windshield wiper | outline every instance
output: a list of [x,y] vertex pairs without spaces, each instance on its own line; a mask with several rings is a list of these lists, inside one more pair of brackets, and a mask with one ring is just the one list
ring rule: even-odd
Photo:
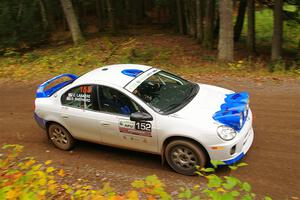
[[182,102],[178,103],[177,103],[169,105],[166,109],[162,110],[163,113],[165,113],[172,110],[176,108],[182,104]]
[[190,91],[189,95],[180,102],[169,105],[166,109],[162,110],[163,113],[169,112],[179,107],[180,108],[184,106],[188,103],[189,103],[191,99],[192,99],[197,95],[198,91],[199,91],[197,86],[199,85],[195,84],[194,84]]
[[197,84],[194,84],[191,89],[189,94],[184,100],[183,98],[183,102],[188,101],[192,98],[195,97],[198,92],[197,87],[198,89]]

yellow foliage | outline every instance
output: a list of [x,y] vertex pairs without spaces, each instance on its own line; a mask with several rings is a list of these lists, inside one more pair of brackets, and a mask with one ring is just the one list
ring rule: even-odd
[[69,187],[69,185],[65,184],[63,184],[62,187],[64,189],[68,189]]
[[226,192],[223,188],[219,187],[221,188],[217,188],[217,191],[220,192]]
[[147,199],[148,200],[156,200],[156,198],[155,198],[151,195],[149,195]]
[[125,198],[121,196],[117,195],[119,196],[114,196],[109,199],[111,200],[125,200]]
[[35,172],[37,176],[42,177],[40,178],[44,178],[46,175],[44,171],[38,170],[40,171],[37,171]]
[[131,190],[127,192],[126,195],[126,199],[131,200],[138,200],[139,198],[138,192],[134,190]]
[[38,193],[39,196],[45,196],[47,192],[46,190],[40,190]]
[[60,169],[58,173],[59,176],[64,177],[65,175],[65,173],[63,169]]
[[[47,161],[41,164],[32,158],[19,159],[18,157],[23,147],[16,145],[4,145],[3,148],[9,152],[0,158],[0,200],[12,200],[16,199],[25,200],[61,199],[82,200],[136,200],[143,199],[154,200],[158,199],[169,200],[173,198],[165,190],[165,185],[154,175],[148,176],[144,179],[135,181],[131,184],[132,189],[122,194],[117,194],[113,188],[108,183],[104,183],[101,189],[96,189],[91,186],[86,184],[87,180],[79,179],[75,180],[71,185],[66,184],[62,178],[66,175],[63,169],[56,170],[54,167],[50,166],[51,161]],[[232,177],[229,180],[228,176],[226,181],[230,180],[225,187],[222,186],[225,184],[221,184],[213,190],[204,188],[205,193],[201,193],[211,198],[210,192],[216,193],[220,195],[228,195],[229,193],[233,195],[238,195],[242,194],[243,190],[229,192],[226,187],[234,187],[230,186],[236,181],[235,185],[244,183]],[[194,192],[201,192],[201,189],[199,185],[195,185],[192,189],[183,190],[179,195],[187,199],[199,199],[198,196],[193,196],[196,198],[192,198]],[[221,177],[216,180],[221,181]],[[246,189],[244,189],[244,194],[249,194],[245,193]]]
[[15,189],[13,189],[9,190],[6,194],[6,198],[9,199],[15,199],[19,196],[19,192]]
[[41,178],[40,180],[39,178],[38,184],[42,186],[46,185],[47,180],[45,179],[47,178]]
[[52,163],[52,160],[47,160],[45,163],[45,165],[48,165]]
[[36,161],[32,159],[28,160],[30,161],[25,162],[24,166],[23,164],[24,167],[28,168],[35,163],[36,163]]
[[55,171],[55,168],[52,167],[48,167],[46,170],[47,173],[51,173],[51,172]]

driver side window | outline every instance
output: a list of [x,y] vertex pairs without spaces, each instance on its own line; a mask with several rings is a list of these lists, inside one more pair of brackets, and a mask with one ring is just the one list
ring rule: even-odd
[[143,109],[139,106],[127,96],[119,91],[115,89],[108,87],[104,86],[100,86],[99,89],[99,99],[101,111],[118,114],[125,115],[129,115],[134,112],[143,111]]

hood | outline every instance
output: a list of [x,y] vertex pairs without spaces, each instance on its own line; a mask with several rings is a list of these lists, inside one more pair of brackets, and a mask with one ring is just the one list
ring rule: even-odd
[[175,116],[183,119],[191,121],[202,126],[212,126],[219,125],[219,123],[229,126],[238,131],[242,128],[247,116],[249,107],[248,103],[249,101],[249,95],[247,92],[235,93],[233,91],[218,87],[204,84],[199,84],[200,88],[199,92],[193,100],[187,105],[182,109],[175,114]]
[[220,110],[221,105],[224,103],[224,99],[226,98],[226,94],[231,94],[234,92],[233,91],[219,87],[205,84],[199,84],[200,88],[199,92],[198,93],[191,102],[184,107],[184,108],[179,111],[175,113],[176,117],[177,117],[193,121],[197,123],[201,122],[201,124],[204,122],[212,122],[216,121],[212,118],[215,113]]

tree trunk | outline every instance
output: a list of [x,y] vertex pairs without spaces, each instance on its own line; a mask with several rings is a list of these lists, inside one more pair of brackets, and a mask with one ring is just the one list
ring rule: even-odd
[[68,25],[71,32],[74,44],[77,45],[84,40],[81,30],[79,26],[79,24],[75,14],[71,0],[60,0],[65,16],[67,20]]
[[216,17],[214,28],[213,35],[214,39],[218,39],[220,26],[220,19],[219,12],[217,9],[215,16],[216,14],[217,19]]
[[99,32],[104,31],[104,17],[103,12],[104,12],[102,0],[96,0],[96,8],[97,20],[97,24],[98,30]]
[[197,38],[196,27],[196,11],[195,6],[196,6],[195,2],[196,4],[195,0],[189,0],[189,10],[190,16],[189,14],[190,18],[190,33],[192,37]]
[[142,22],[145,17],[145,11],[144,0],[140,0],[136,1],[138,2],[138,11],[137,9],[138,13],[138,22],[139,24],[142,23]]
[[52,1],[50,0],[42,0],[44,4],[46,12],[49,28],[50,31],[51,29],[51,31],[56,29],[56,25],[55,16],[56,11],[53,10],[56,9],[56,6],[54,6]]
[[203,9],[203,1],[201,0],[196,0],[196,22],[197,32],[196,30],[197,34],[197,41],[200,43],[202,43],[203,37],[203,11],[202,13]]
[[114,33],[118,32],[117,31],[117,25],[115,11],[114,7],[113,0],[106,0],[107,4],[108,16],[111,27],[111,31]]
[[43,27],[44,31],[48,31],[49,29],[49,23],[47,17],[45,5],[43,0],[39,0],[39,3],[41,15],[43,24]]
[[130,1],[131,13],[131,20],[132,24],[136,25],[137,23],[138,25],[138,16],[137,12],[138,8],[137,5],[136,0],[128,0]]
[[273,11],[274,23],[273,31],[272,48],[271,59],[274,61],[280,59],[282,55],[282,43],[283,25],[283,9],[282,11],[283,4],[283,0],[275,0],[275,3]]
[[[167,9],[166,7],[168,14],[169,12],[170,17],[170,21],[169,22],[171,26],[171,27],[175,29],[175,31],[179,31],[179,28],[177,16],[177,5],[176,0],[171,0],[169,5],[167,5]],[[146,14],[149,9],[148,6],[145,6]],[[147,0],[146,2],[148,2]]]
[[220,0],[219,4],[220,22],[219,42],[218,45],[218,59],[223,60],[229,61],[233,61],[234,46],[233,33],[233,24],[232,20],[233,8],[232,0]]
[[234,41],[239,41],[243,27],[245,14],[246,10],[247,2],[247,0],[240,0],[239,8],[238,10],[238,14],[234,28]]
[[75,15],[77,18],[79,26],[81,30],[84,30],[85,24],[84,24],[85,22],[83,12],[83,3],[80,1],[73,1],[71,0],[73,8],[74,8]]
[[215,2],[215,0],[207,0],[206,3],[205,19],[204,34],[204,46],[210,49],[214,48],[213,47],[213,36],[214,20]]
[[248,0],[247,3],[247,14],[248,18],[247,31],[247,46],[248,54],[249,56],[254,55],[256,50],[255,49],[255,0]]
[[188,2],[189,1],[185,0],[183,2],[184,9],[184,13],[185,25],[187,34],[189,35],[191,34],[190,31],[191,30],[190,27],[191,24],[190,23],[189,13]]
[[298,38],[298,56],[297,54],[299,60],[300,58],[300,35]]
[[145,12],[144,7],[144,1],[142,0],[131,0],[131,9],[132,7],[131,13],[132,23],[135,25],[140,24],[143,19],[144,19],[145,15],[144,10]]
[[178,27],[178,29],[180,34],[184,34],[185,31],[184,30],[183,16],[182,11],[182,4],[181,0],[176,0],[177,10]]
[[22,16],[24,8],[23,2],[21,1],[19,1],[18,4],[17,10],[18,8],[17,15],[17,24],[15,29],[13,33],[13,36],[16,37],[17,37],[20,32],[20,23]]
[[129,0],[125,0],[124,3],[125,9],[124,22],[126,25],[128,27],[130,23],[130,13],[131,7],[130,9],[130,4]]

